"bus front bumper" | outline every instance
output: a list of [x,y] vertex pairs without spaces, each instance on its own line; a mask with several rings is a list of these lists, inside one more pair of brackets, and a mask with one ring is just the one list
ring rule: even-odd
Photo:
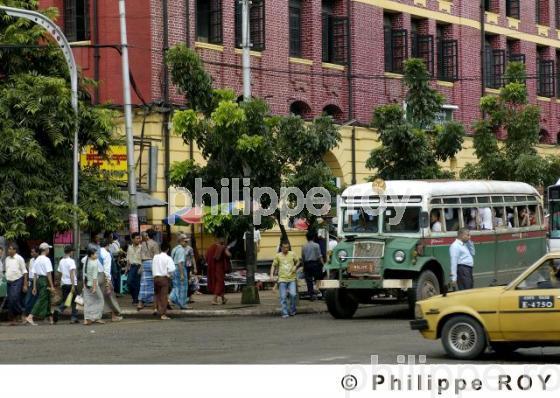
[[357,280],[345,279],[341,280],[322,280],[317,283],[319,289],[336,289],[340,288],[359,289],[400,289],[404,290],[412,288],[413,280],[411,279],[386,279],[382,280],[361,279]]

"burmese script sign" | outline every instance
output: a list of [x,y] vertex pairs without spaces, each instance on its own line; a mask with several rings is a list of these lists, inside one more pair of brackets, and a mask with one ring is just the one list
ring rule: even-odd
[[99,167],[99,169],[111,172],[114,178],[119,181],[127,181],[127,161],[126,146],[110,146],[106,154],[102,155],[98,153],[96,149],[92,146],[85,146],[81,155],[81,161],[80,163],[82,168],[91,167]]

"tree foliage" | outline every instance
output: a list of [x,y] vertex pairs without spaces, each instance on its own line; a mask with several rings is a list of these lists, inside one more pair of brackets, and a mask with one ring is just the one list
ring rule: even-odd
[[430,86],[430,76],[422,60],[412,59],[405,62],[404,73],[404,82],[407,89],[406,100],[406,112],[400,104],[389,104],[376,108],[373,113],[372,127],[377,129],[381,146],[372,151],[366,163],[366,167],[377,173],[371,178],[396,179],[424,179],[453,178],[453,173],[442,169],[438,162],[448,160],[461,150],[464,137],[464,130],[462,125],[454,122],[447,122],[442,125],[433,125],[437,114],[441,111],[444,100],[443,96]]
[[[219,193],[221,186],[219,181],[223,178],[250,178],[252,187],[271,187],[279,197],[281,186],[295,186],[306,192],[311,187],[328,187],[334,195],[337,191],[332,173],[323,160],[323,155],[338,145],[341,139],[340,133],[330,117],[322,116],[307,124],[299,116],[272,116],[265,101],[258,99],[237,103],[235,93],[230,90],[212,90],[210,77],[195,52],[180,45],[170,50],[168,60],[173,81],[184,93],[191,108],[175,113],[173,120],[174,131],[183,137],[185,142],[194,141],[200,149],[206,162],[203,166],[191,160],[175,163],[171,170],[171,181],[174,185],[184,187],[194,192],[195,178],[202,178],[205,187],[214,187]],[[229,224],[227,230],[245,231],[248,224],[248,217],[236,217],[232,220],[220,215]],[[304,209],[298,216],[306,217],[313,222],[314,218]],[[270,228],[272,224],[269,218],[260,228]],[[270,199],[265,195],[261,206],[267,207]],[[280,214],[276,212],[275,217],[277,222]]]
[[[71,105],[68,69],[61,52],[56,44],[50,44],[50,36],[39,26],[23,19],[12,18],[2,13],[0,17],[0,43],[14,45],[0,49],[0,187],[0,234],[10,239],[32,236],[48,237],[52,232],[72,229],[72,158],[73,134],[76,122]],[[96,230],[115,229],[119,223],[119,212],[108,202],[108,197],[116,195],[118,188],[106,175],[90,169],[80,172],[79,214],[81,227]],[[81,145],[91,144],[103,151],[113,142],[113,112],[103,108],[91,106],[87,83],[84,79],[80,79],[79,141]],[[37,0],[3,1],[5,5],[37,10]],[[56,9],[48,9],[43,12],[51,18],[56,17]],[[48,43],[46,47],[28,47]]]
[[[499,96],[487,96],[481,99],[480,105],[487,118],[475,122],[473,143],[478,162],[467,164],[461,173],[461,178],[471,178],[516,181],[522,181],[537,186],[553,185],[558,177],[558,160],[554,157],[541,156],[537,153],[536,146],[539,142],[540,111],[538,106],[529,104],[527,88],[525,83],[526,77],[524,63],[514,62],[509,64],[505,76],[507,84],[501,89]],[[506,138],[502,142],[498,142],[497,133],[501,130],[506,131]]]

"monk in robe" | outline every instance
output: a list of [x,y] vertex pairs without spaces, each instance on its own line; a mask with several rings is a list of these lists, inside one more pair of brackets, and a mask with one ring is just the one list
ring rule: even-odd
[[230,269],[230,261],[231,253],[229,249],[225,244],[225,239],[221,237],[206,250],[206,260],[208,267],[208,291],[215,296],[211,305],[219,305],[218,298],[221,298],[222,304],[226,304],[227,300],[225,297],[225,275]]

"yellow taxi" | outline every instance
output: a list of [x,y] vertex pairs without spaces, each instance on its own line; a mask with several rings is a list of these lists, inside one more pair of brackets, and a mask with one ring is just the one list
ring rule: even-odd
[[508,285],[459,291],[432,297],[417,303],[415,309],[415,318],[410,325],[413,330],[419,330],[425,338],[434,340],[441,338],[444,349],[449,356],[459,359],[473,359],[480,355],[489,346],[499,354],[511,352],[519,348],[550,346],[560,345],[560,252],[553,252],[544,256]]

